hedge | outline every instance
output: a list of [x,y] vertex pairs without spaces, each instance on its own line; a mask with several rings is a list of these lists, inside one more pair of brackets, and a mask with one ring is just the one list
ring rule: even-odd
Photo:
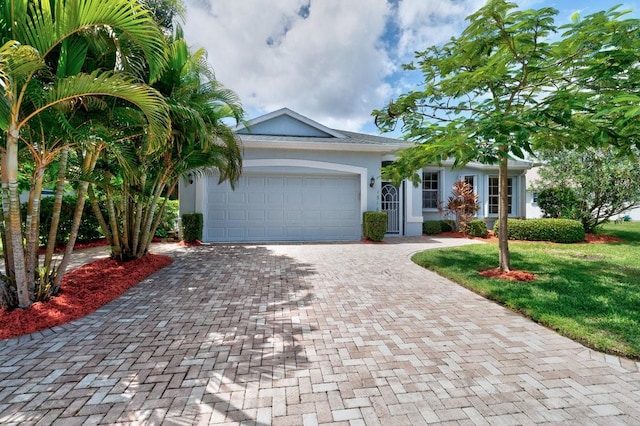
[[[545,218],[541,219],[508,219],[508,239],[513,240],[548,241],[562,243],[572,243],[584,241],[585,237],[584,229],[582,225],[579,221],[567,219],[556,219]],[[499,224],[496,222],[493,230],[495,235],[499,236]]]
[[[74,213],[77,201],[77,197],[72,195],[63,196],[58,229],[56,236],[56,246],[64,246],[67,242],[70,236]],[[98,221],[93,212],[90,204],[87,199],[84,205],[83,213],[78,231],[77,240],[81,242],[91,241],[99,239],[103,237]],[[41,198],[40,207],[39,239],[42,246],[47,246],[49,231],[53,215],[53,205],[56,197],[51,196],[46,196]],[[27,203],[23,203],[22,207],[23,217],[26,213]]]
[[203,215],[200,213],[188,213],[182,215],[183,241],[190,243],[202,240],[203,226]]
[[387,231],[388,222],[387,221],[387,212],[380,212],[368,211],[363,213],[363,234],[366,239],[373,241],[382,241]]
[[482,220],[476,219],[469,222],[466,229],[468,235],[476,237],[480,237],[485,238],[488,234],[487,224]]
[[449,232],[456,231],[457,227],[454,220],[446,219],[448,220],[432,220],[424,221],[422,226],[423,234],[427,234],[429,235],[434,234],[438,234],[442,232]]

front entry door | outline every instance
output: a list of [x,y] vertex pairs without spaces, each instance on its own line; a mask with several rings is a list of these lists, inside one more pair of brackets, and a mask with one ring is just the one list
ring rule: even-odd
[[387,213],[388,223],[387,233],[392,234],[401,234],[402,212],[402,205],[400,188],[399,188],[388,182],[382,184],[381,195],[381,207],[382,211]]

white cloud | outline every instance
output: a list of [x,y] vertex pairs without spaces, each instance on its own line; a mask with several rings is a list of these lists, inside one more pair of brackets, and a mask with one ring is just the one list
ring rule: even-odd
[[447,0],[413,1],[404,0],[398,3],[397,25],[402,29],[402,35],[398,44],[398,55],[402,58],[412,55],[414,51],[420,51],[434,45],[448,41],[453,36],[457,36],[466,25],[465,18],[475,12],[485,4],[487,0]]
[[379,106],[382,97],[389,91],[383,78],[390,73],[393,65],[378,41],[383,33],[390,10],[386,0],[332,0],[312,1],[305,19],[305,2],[297,0],[280,0],[276,2],[266,2],[258,0],[227,1],[219,0],[187,0],[187,13],[184,37],[195,47],[205,47],[209,53],[209,60],[221,82],[238,93],[247,109],[256,113],[266,112],[286,106],[326,125],[349,130],[360,130],[370,118],[370,111]]

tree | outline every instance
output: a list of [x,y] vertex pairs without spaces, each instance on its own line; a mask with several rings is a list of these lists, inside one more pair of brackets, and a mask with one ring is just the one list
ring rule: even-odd
[[545,165],[539,169],[540,180],[538,184],[542,188],[560,185],[571,189],[576,199],[577,210],[574,217],[581,221],[586,232],[594,232],[597,226],[608,221],[611,217],[619,215],[630,209],[640,206],[640,165],[637,158],[628,156],[622,157],[615,153],[616,147],[606,148],[588,148],[580,151],[576,150],[565,151],[561,153],[553,152],[544,154]]
[[[468,17],[469,24],[460,36],[441,46],[434,46],[416,54],[417,64],[404,65],[407,70],[420,70],[424,76],[424,87],[402,95],[383,109],[372,112],[377,124],[383,131],[393,129],[401,120],[405,137],[416,142],[414,146],[400,153],[398,160],[385,171],[386,176],[396,180],[409,176],[417,177],[415,172],[430,163],[437,163],[448,158],[455,158],[454,168],[472,161],[499,165],[499,229],[507,229],[508,203],[508,159],[513,158],[524,158],[526,153],[532,154],[531,135],[536,131],[535,120],[539,99],[557,78],[559,69],[552,47],[546,40],[555,27],[553,18],[557,11],[551,8],[522,11],[516,9],[516,4],[501,0],[490,0],[480,10]],[[505,271],[510,270],[510,256],[506,232],[501,232],[499,239],[499,268]]]
[[629,12],[617,6],[606,11],[601,11],[581,18],[579,14],[573,15],[571,23],[560,28],[565,31],[556,47],[558,57],[564,58],[562,78],[557,81],[554,89],[540,103],[541,114],[539,118],[545,118],[537,135],[535,146],[546,150],[578,149],[586,147],[614,147],[619,154],[635,156],[640,148],[640,122],[637,118],[640,114],[640,62],[637,57],[640,46],[640,20],[626,17]]
[[[55,285],[59,285],[75,241],[74,230],[61,263],[57,268],[45,265],[50,271],[38,271],[38,226],[39,204],[41,185],[37,184],[31,188],[29,212],[24,225],[21,217],[18,186],[19,151],[23,146],[32,153],[38,165],[46,167],[50,162],[42,161],[47,132],[43,124],[44,115],[50,114],[56,117],[58,125],[64,128],[70,125],[69,118],[80,106],[98,103],[105,97],[123,99],[142,113],[147,124],[146,134],[151,146],[159,146],[168,134],[169,124],[166,104],[161,96],[150,87],[120,72],[119,65],[126,63],[124,54],[114,56],[112,69],[100,69],[86,61],[90,47],[101,46],[109,39],[136,46],[146,58],[152,81],[165,63],[165,44],[161,33],[147,12],[134,0],[114,0],[107,2],[100,0],[9,0],[0,5],[0,39],[4,43],[0,49],[0,127],[6,137],[6,144],[2,152],[2,197],[4,256],[8,281],[15,283],[19,306],[24,308],[32,303],[36,278],[55,281]],[[68,142],[63,141],[47,154],[48,160],[59,154],[65,159]],[[73,221],[76,234],[85,195],[80,190],[77,220]],[[26,139],[36,134],[46,136],[35,140]],[[94,159],[88,158],[85,166],[89,167]],[[85,142],[89,142],[93,136],[88,136]]]
[[95,191],[90,191],[92,206],[112,247],[112,257],[122,260],[138,258],[146,254],[165,205],[158,205],[161,195],[166,201],[173,192],[181,176],[189,172],[195,174],[216,171],[220,181],[229,180],[233,185],[241,175],[242,161],[239,140],[223,120],[230,118],[240,122],[243,112],[235,93],[221,86],[206,61],[205,51],[201,49],[191,54],[179,27],[169,45],[169,60],[159,79],[154,85],[167,99],[172,125],[171,135],[162,148],[149,155],[144,145],[140,146],[137,137],[129,138],[125,144],[111,145],[107,150],[108,158],[102,163],[100,177],[96,177],[95,186],[104,195],[109,218],[103,218]]

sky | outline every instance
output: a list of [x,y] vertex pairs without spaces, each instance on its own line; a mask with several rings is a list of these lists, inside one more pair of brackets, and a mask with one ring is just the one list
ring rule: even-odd
[[[404,72],[401,65],[412,61],[415,52],[443,43],[460,34],[467,24],[465,18],[484,5],[485,0],[186,0],[187,13],[182,24],[186,39],[192,49],[203,48],[208,52],[208,61],[215,71],[217,80],[238,94],[249,119],[286,107],[331,128],[379,135],[371,114],[372,110],[381,108],[399,95],[417,87],[421,83],[420,74]],[[556,24],[566,24],[575,12],[586,15],[621,4],[623,9],[633,9],[632,16],[640,16],[640,0],[515,0],[521,9],[552,7],[558,10]]]

